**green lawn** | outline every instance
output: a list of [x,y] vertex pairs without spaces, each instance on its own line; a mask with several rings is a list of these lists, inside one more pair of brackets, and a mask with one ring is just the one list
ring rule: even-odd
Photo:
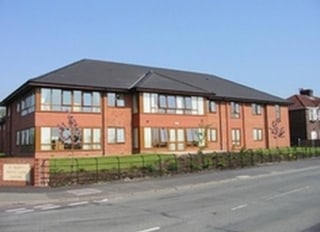
[[99,171],[100,170],[125,169],[135,167],[147,167],[151,165],[159,165],[159,161],[165,161],[174,160],[174,155],[130,155],[128,156],[106,157],[86,158],[70,159],[72,158],[56,159],[50,159],[50,172],[68,172],[74,170]]
[[[176,159],[174,155],[164,155],[151,154],[147,155],[140,155],[116,156],[110,156],[91,158],[81,158],[73,159],[69,158],[57,159],[50,159],[50,172],[56,173],[78,171],[85,171],[118,170],[127,170],[131,168],[143,168],[159,169],[160,165],[160,161],[167,164],[175,164],[175,159]],[[286,148],[268,149],[260,149],[252,151],[256,154],[262,154],[268,161],[270,158],[270,156],[274,158],[281,157],[278,155],[290,155],[290,157],[300,156],[305,157],[311,156],[316,153],[320,153],[320,148],[304,147],[284,147]],[[249,155],[251,150],[243,150],[242,152]]]

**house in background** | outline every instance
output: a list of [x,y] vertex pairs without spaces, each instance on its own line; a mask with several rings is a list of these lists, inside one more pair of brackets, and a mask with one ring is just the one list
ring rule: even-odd
[[[3,100],[1,105],[6,107],[6,114],[0,126],[0,149],[8,155],[15,156],[28,156],[38,158],[63,157],[70,156],[71,150],[74,156],[101,156],[143,153],[180,153],[197,152],[200,148],[206,151],[227,151],[243,148],[269,148],[279,146],[289,146],[288,102],[284,99],[230,81],[213,75],[151,67],[84,59],[26,82]],[[67,123],[68,114],[76,121],[79,134],[75,140],[61,139],[66,131],[59,130],[58,124]],[[276,136],[270,128],[276,120],[285,132],[284,136]]]
[[291,141],[292,145],[320,145],[319,141],[320,139],[320,98],[313,95],[313,90],[309,89],[301,89],[299,93],[286,99],[292,103],[289,107],[289,116],[291,137]]

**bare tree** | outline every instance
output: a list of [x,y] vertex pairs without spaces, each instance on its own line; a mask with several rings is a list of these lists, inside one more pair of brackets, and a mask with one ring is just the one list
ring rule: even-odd
[[277,120],[272,121],[270,129],[271,133],[273,137],[276,141],[276,145],[278,148],[278,140],[279,138],[283,138],[285,134],[285,130],[283,126],[280,125],[281,121],[280,119],[275,119]]
[[65,149],[71,149],[71,154],[73,158],[74,153],[74,149],[78,149],[81,148],[81,131],[76,120],[73,115],[69,112],[67,118],[67,123],[64,123],[58,124],[59,132],[59,140],[62,142]]

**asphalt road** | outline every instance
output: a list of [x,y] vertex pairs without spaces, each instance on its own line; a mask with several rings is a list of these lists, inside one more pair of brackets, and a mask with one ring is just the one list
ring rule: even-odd
[[[182,231],[209,232],[269,232],[320,232],[320,159],[314,159],[305,161],[294,162],[247,169],[186,175],[160,179],[122,183],[87,186],[78,189],[36,190],[24,195],[8,190],[0,196],[0,200],[4,199],[6,193],[18,197],[26,196],[26,200],[19,199],[19,204],[13,201],[12,205],[4,204],[0,208],[0,232],[33,232],[42,231],[51,232],[55,231],[74,232],[90,231],[135,232],[171,231],[178,232]],[[37,197],[41,197],[41,201],[35,201]]]

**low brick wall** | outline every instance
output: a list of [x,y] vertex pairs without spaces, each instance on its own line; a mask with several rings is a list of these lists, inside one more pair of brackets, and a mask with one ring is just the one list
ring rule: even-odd
[[50,175],[49,170],[49,160],[41,159],[35,159],[34,166],[34,176],[33,178],[34,182],[34,186],[39,187],[44,187],[48,186],[49,178]]
[[33,185],[35,184],[34,180],[35,160],[34,158],[16,157],[8,157],[4,158],[0,158],[0,186],[20,186]]

